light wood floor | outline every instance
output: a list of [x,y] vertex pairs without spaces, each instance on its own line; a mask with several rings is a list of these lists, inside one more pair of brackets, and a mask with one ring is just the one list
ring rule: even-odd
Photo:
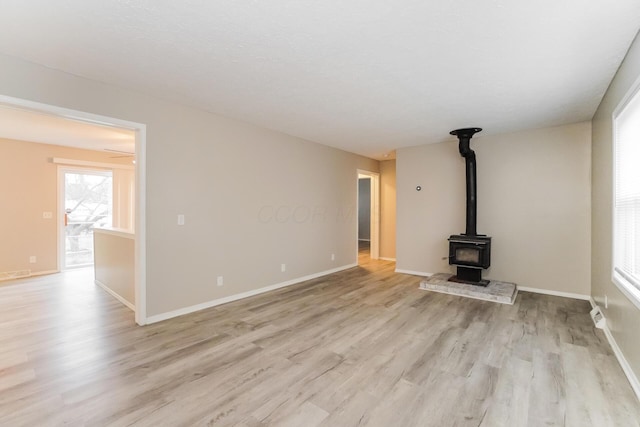
[[369,259],[370,253],[370,243],[369,241],[359,240],[358,243],[359,262],[357,263],[362,264],[363,262],[367,262],[371,259]]
[[591,326],[588,302],[521,292],[513,307],[418,290],[418,277],[393,273],[394,263],[366,261],[359,267],[266,294],[145,327],[134,326],[133,313],[93,284],[90,269],[0,286],[0,426],[115,425],[170,426],[179,425],[312,426],[638,426],[640,407],[603,334]]

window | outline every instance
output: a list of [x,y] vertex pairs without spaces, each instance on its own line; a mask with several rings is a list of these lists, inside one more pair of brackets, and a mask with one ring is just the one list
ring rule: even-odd
[[614,113],[613,117],[614,139],[614,186],[613,209],[613,280],[634,303],[640,306],[640,85],[636,85],[630,96],[626,97]]
[[63,233],[64,243],[64,252],[63,265],[65,269],[92,265],[94,261],[94,253],[93,228],[97,226],[102,227],[110,227],[112,223],[113,188],[111,171],[77,169],[61,169],[62,199],[65,208]]

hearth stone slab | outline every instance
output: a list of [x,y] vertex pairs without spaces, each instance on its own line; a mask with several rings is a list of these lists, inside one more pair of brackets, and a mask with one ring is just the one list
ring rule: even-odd
[[420,282],[420,289],[455,295],[506,304],[513,304],[517,295],[517,286],[513,283],[491,280],[486,287],[449,281],[455,275],[444,273],[437,273]]

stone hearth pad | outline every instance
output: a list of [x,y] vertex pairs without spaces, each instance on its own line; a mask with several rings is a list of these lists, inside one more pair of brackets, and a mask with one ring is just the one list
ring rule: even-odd
[[513,304],[517,295],[517,286],[513,283],[491,280],[486,287],[448,281],[455,275],[444,273],[437,273],[420,282],[420,289],[478,299],[506,304]]

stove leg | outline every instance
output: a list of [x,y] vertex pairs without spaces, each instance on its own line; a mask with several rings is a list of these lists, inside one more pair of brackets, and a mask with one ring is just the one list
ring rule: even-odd
[[460,280],[467,282],[472,282],[481,283],[481,278],[482,270],[473,268],[461,267],[457,267],[457,273],[456,277]]

